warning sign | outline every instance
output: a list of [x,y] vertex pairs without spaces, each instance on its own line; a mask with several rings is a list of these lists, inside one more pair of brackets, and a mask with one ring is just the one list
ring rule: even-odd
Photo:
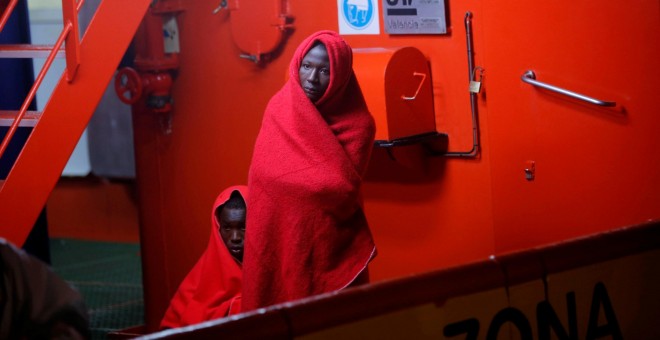
[[390,34],[447,34],[446,24],[444,0],[382,0],[383,4],[383,14],[385,31]]

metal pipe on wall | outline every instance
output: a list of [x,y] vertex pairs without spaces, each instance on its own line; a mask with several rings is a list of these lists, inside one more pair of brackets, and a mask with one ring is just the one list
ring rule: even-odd
[[[477,103],[477,93],[470,91],[470,100],[472,121],[473,139],[473,144],[472,149],[468,151],[450,152],[433,153],[434,156],[459,157],[464,157],[469,158],[476,157],[479,153],[479,140],[478,129],[477,110],[478,112]],[[474,66],[474,61],[472,44],[471,21],[472,14],[469,10],[465,15],[464,19],[466,34],[467,55],[468,63],[468,70],[469,82],[473,81],[476,70]]]

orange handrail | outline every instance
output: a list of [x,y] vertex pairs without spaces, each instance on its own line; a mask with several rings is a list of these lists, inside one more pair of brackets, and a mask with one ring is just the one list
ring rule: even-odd
[[[67,77],[71,82],[79,64],[79,46],[77,19],[77,13],[82,7],[84,0],[79,0],[76,4],[76,0],[63,0],[63,8],[65,23],[62,31],[56,43],[51,49],[45,63],[37,77],[21,108],[15,118],[7,133],[0,144],[0,158],[4,154],[16,130],[27,110],[51,65],[55,58],[61,50],[62,45],[66,40]],[[3,15],[0,27],[0,31],[6,22],[18,0],[12,0],[7,9]]]
[[[2,52],[2,58],[46,58],[54,46],[50,45],[32,44],[2,44],[0,48]],[[64,58],[65,54],[65,49],[60,48],[56,57],[57,58]]]
[[73,28],[73,26],[69,21],[64,27],[59,37],[48,56],[44,64],[20,109],[18,113],[4,138],[0,147],[0,158],[1,158],[8,146],[8,145],[16,131],[21,120],[27,111],[30,104],[34,98],[38,89],[42,82],[46,74],[53,62],[59,50],[69,33]]
[[19,0],[10,0],[5,10],[0,18],[0,31],[1,33],[15,7],[18,1]]

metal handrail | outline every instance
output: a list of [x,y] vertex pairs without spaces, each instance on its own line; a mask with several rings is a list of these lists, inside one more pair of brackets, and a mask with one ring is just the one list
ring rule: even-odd
[[4,137],[0,146],[0,158],[1,158],[8,146],[8,145],[16,131],[20,122],[27,111],[30,104],[34,98],[38,89],[42,82],[47,72],[50,68],[61,47],[68,35],[72,31],[73,27],[72,22],[67,22],[64,27],[53,48],[49,54],[45,62],[20,109],[12,124]]
[[10,0],[10,1],[5,9],[5,10],[0,18],[0,32],[3,32],[2,31],[13,11],[18,1],[19,0]]
[[[54,46],[50,45],[45,45],[23,44],[2,44],[0,48],[0,58],[4,59],[19,58],[46,58]],[[65,49],[61,48],[57,54],[56,58],[65,58]]]
[[536,80],[535,74],[532,70],[528,70],[523,74],[521,78],[523,82],[558,93],[592,104],[600,106],[609,107],[616,106],[616,102],[600,100],[568,90]]
[[[78,48],[79,46],[77,14],[80,10],[85,0],[63,0],[63,16],[65,20],[62,31],[56,42],[52,47],[44,64],[34,82],[27,96],[0,145],[0,158],[2,157],[15,133],[29,106],[36,95],[37,91],[56,57],[62,53],[62,46],[66,40],[66,46],[65,55],[67,63],[66,73],[68,81],[72,81],[80,61]],[[6,22],[18,0],[11,0],[0,21],[0,31]]]

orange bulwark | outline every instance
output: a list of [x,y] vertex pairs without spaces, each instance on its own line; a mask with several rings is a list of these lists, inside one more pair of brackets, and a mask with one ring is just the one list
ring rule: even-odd
[[657,308],[660,298],[653,290],[660,282],[654,263],[660,260],[660,223],[653,222],[519,252],[514,252],[447,269],[322,295],[184,328],[164,331],[146,336],[140,339],[207,339],[214,338],[341,339],[350,338],[373,339],[442,339],[456,337],[463,339],[496,339],[515,338],[518,334],[521,339],[550,339],[552,332],[560,338],[591,338],[609,335],[613,339],[627,339],[658,338],[660,330],[652,325],[660,316]]

